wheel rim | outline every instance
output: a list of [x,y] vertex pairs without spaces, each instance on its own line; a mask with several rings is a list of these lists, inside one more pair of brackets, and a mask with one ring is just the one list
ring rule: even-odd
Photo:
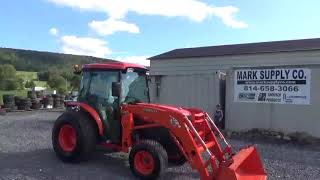
[[60,130],[59,135],[59,143],[63,151],[70,152],[74,150],[76,146],[76,130],[70,125],[63,125]]
[[144,175],[148,175],[152,173],[154,169],[154,165],[155,166],[153,157],[149,152],[145,151],[140,151],[138,152],[137,152],[134,158],[134,162],[135,168],[138,172]]

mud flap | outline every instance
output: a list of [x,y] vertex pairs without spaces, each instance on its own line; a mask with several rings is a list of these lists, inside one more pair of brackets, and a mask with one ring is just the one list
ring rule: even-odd
[[263,165],[256,147],[252,146],[241,150],[235,155],[232,158],[234,162],[228,167],[221,167],[220,171],[219,171],[217,180],[265,180],[267,179],[267,175],[265,170],[264,169]]

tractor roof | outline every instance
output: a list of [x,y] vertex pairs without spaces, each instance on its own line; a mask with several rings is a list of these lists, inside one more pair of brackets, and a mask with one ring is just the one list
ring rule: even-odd
[[108,70],[108,69],[115,70],[126,70],[128,68],[135,68],[147,70],[147,68],[141,65],[129,63],[119,62],[109,62],[107,63],[97,63],[87,64],[83,65],[83,69],[86,70],[91,70],[95,69]]

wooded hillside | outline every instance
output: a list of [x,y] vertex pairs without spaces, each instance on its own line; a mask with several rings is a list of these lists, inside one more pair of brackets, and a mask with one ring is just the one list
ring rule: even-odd
[[18,71],[33,71],[37,72],[44,71],[48,70],[49,68],[66,69],[71,69],[74,64],[83,64],[97,62],[107,62],[113,60],[92,57],[88,56],[84,56],[72,55],[58,53],[44,52],[29,50],[25,50],[6,48],[0,48],[0,64],[10,64],[14,66]]

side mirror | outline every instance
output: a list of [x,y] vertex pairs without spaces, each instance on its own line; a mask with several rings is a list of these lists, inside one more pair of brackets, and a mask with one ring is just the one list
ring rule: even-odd
[[121,89],[121,83],[119,82],[112,82],[112,96],[116,97],[120,97]]

